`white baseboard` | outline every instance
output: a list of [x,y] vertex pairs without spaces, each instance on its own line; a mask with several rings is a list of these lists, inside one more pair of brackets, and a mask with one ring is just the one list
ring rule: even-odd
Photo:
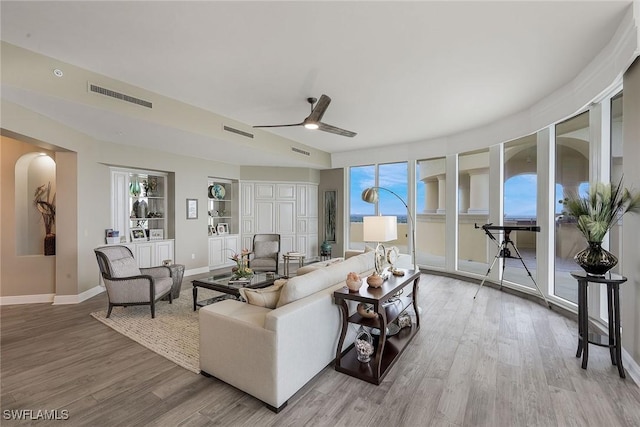
[[0,305],[10,305],[29,304],[48,303],[52,303],[56,294],[40,294],[38,295],[30,295],[14,296],[10,296],[0,297]]
[[100,286],[96,286],[77,295],[65,295],[45,294],[33,295],[11,296],[0,297],[0,306],[5,305],[36,304],[49,303],[53,305],[76,304],[84,301],[105,291],[105,288]]
[[95,286],[95,287],[81,293],[77,295],[56,295],[53,300],[53,305],[75,304],[80,303],[101,293],[105,291],[105,288],[100,286]]
[[194,269],[186,270],[184,274],[185,277],[198,274],[202,274],[210,272],[209,267],[201,267]]
[[640,366],[629,354],[623,347],[622,349],[622,355],[623,365],[625,369],[629,375],[633,380],[635,382],[636,386],[640,387]]

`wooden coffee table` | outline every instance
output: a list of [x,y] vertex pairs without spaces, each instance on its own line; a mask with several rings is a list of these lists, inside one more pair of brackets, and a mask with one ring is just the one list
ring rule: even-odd
[[[195,312],[198,306],[202,307],[226,299],[239,299],[239,288],[253,288],[251,289],[263,288],[272,285],[277,279],[285,277],[277,274],[267,276],[267,273],[257,273],[252,276],[250,280],[246,281],[232,281],[232,274],[228,273],[227,274],[213,275],[206,278],[198,279],[192,281],[193,289],[193,308]],[[220,296],[201,301],[197,301],[197,297],[198,287],[213,290],[225,294]]]

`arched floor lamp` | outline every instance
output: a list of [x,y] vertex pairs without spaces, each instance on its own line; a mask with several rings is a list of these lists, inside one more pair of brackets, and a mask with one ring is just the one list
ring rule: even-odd
[[374,204],[378,202],[379,198],[378,190],[384,190],[390,193],[396,197],[400,200],[407,210],[407,215],[410,221],[411,245],[412,258],[413,268],[417,270],[415,246],[416,246],[416,233],[414,220],[407,204],[400,196],[391,190],[381,187],[375,186],[366,189],[363,191],[361,197],[363,201]]

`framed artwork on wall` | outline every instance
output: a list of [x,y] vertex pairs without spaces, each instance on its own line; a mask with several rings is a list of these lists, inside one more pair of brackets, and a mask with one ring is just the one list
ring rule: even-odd
[[197,219],[198,217],[198,200],[196,199],[186,199],[186,219]]
[[324,194],[324,241],[331,243],[336,243],[336,225],[337,203],[337,190],[327,190]]

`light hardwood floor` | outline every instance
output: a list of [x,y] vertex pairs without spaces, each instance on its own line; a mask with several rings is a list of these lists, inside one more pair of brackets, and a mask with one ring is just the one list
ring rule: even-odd
[[[1,411],[16,409],[46,410],[67,409],[70,417],[63,425],[94,426],[187,426],[210,425],[233,426],[364,426],[368,425],[427,426],[640,426],[640,390],[630,378],[620,379],[606,349],[591,346],[588,370],[583,370],[575,357],[577,323],[537,303],[485,286],[474,302],[477,285],[446,277],[422,275],[419,298],[423,310],[421,330],[379,387],[336,372],[330,365],[295,395],[281,413],[275,414],[254,398],[217,380],[193,374],[137,344],[90,317],[88,313],[107,307],[104,294],[77,305],[53,306],[46,304],[1,307]],[[20,424],[2,419],[0,423],[5,426]],[[183,287],[189,286],[191,278],[185,278]]]

